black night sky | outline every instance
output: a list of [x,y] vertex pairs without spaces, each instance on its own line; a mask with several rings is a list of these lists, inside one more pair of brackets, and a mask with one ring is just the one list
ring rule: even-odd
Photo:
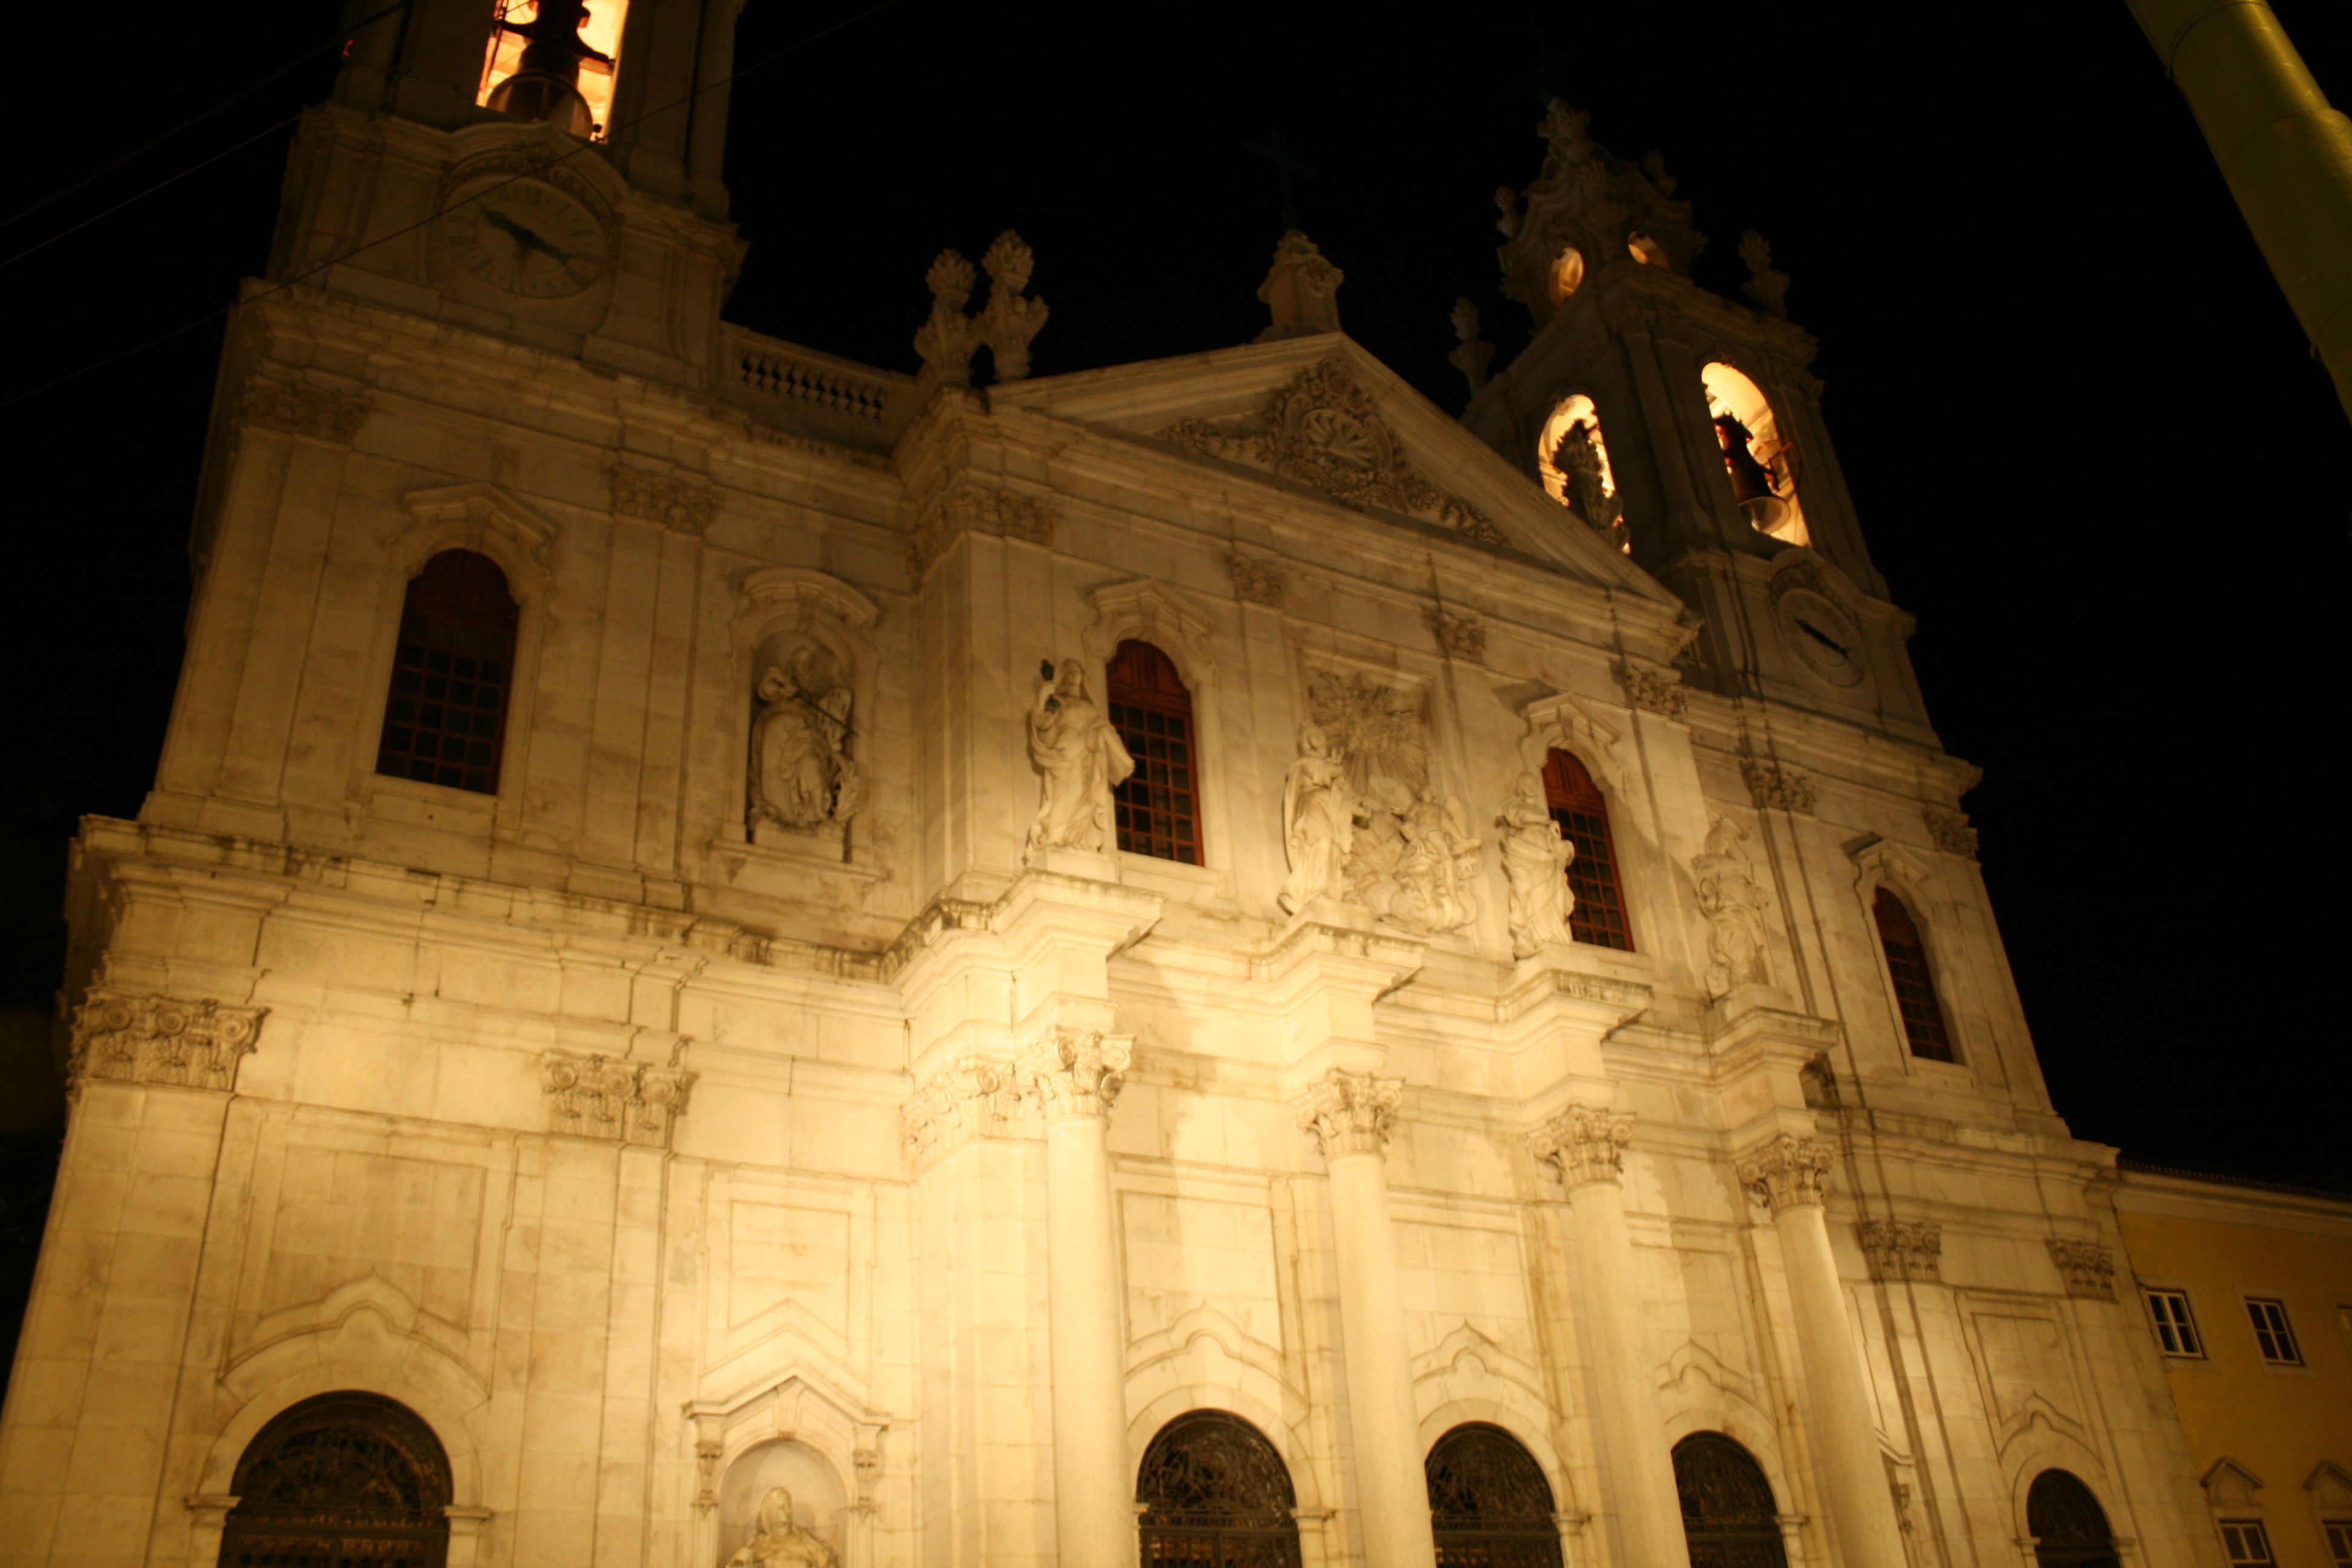
[[[908,370],[929,258],[945,245],[974,256],[1008,226],[1032,242],[1053,319],[1035,346],[1037,374],[1232,345],[1264,321],[1254,297],[1282,215],[1264,147],[1277,139],[1314,170],[1297,187],[1303,225],[1349,279],[1339,299],[1347,330],[1444,407],[1461,406],[1448,309],[1470,295],[1507,358],[1527,318],[1496,293],[1492,191],[1535,176],[1541,98],[1555,91],[1591,111],[1595,138],[1628,158],[1659,149],[1711,239],[1698,280],[1730,292],[1743,227],[1769,236],[1795,317],[1821,340],[1826,409],[1876,562],[1919,625],[1913,653],[1944,741],[1987,773],[1971,797],[1988,880],[2057,1106],[2077,1132],[2144,1159],[2352,1189],[2332,996],[2347,961],[2342,774],[2323,754],[2344,721],[2352,434],[2181,103],[2120,0],[2070,6],[1731,5],[1003,7],[905,1],[749,76],[735,89],[730,180],[751,256],[728,313],[764,333]],[[218,309],[264,260],[291,114],[326,89],[323,58],[0,234],[0,260],[250,136],[254,142],[0,273],[7,330],[0,418],[18,608],[3,621],[16,714],[0,776],[0,1004],[44,1008],[58,983],[64,847],[79,813],[134,815],[151,777],[173,686],[188,588],[184,551],[221,331],[217,319],[53,390],[33,388]],[[337,23],[333,0],[253,0],[229,6],[18,7],[13,141],[0,210],[11,214],[321,42]],[[2352,10],[2336,0],[2273,0],[2335,103],[2352,101]],[[750,62],[860,8],[751,0],[737,58]],[[56,1152],[29,1097],[0,1115],[36,1163]]]

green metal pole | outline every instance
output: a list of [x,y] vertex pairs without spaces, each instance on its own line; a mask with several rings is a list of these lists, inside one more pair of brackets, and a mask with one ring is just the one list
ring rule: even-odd
[[2330,107],[2265,0],[2127,0],[2131,9],[2190,107],[2253,236],[2352,417],[2352,120]]

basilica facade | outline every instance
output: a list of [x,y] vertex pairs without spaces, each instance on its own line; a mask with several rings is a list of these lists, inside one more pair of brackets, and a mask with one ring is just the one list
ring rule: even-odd
[[75,1099],[56,1204],[0,1434],[0,1540],[11,1563],[1115,1568],[1119,1564],[1885,1568],[2221,1562],[2160,1359],[2118,1255],[2113,1151],[2073,1140],[2047,1100],[1959,804],[1976,774],[1937,744],[1804,366],[1813,352],[1759,241],[1742,301],[1695,286],[1689,206],[1555,105],[1527,189],[1503,193],[1503,278],[1537,332],[1498,373],[1474,310],[1457,312],[1467,411],[1436,407],[1340,330],[1341,272],[1297,233],[1274,250],[1258,341],[1170,360],[1032,377],[1029,347],[1048,321],[1019,237],[934,265],[916,374],[848,363],[720,319],[739,250],[718,181],[732,5],[645,0],[578,27],[577,4],[418,0],[399,26],[365,30],[296,146],[270,276],[249,286],[226,346],[196,533],[188,653],[155,785],[136,820],[88,819],[75,851],[61,1035]]

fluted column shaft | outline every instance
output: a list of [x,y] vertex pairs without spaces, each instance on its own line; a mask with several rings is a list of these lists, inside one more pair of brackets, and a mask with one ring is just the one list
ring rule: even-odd
[[1356,1499],[1361,1522],[1366,1568],[1431,1568],[1436,1558],[1412,1389],[1396,1243],[1385,1181],[1384,1142],[1402,1091],[1399,1082],[1334,1068],[1298,1102],[1298,1121],[1318,1137],[1328,1173],[1339,1298],[1341,1336],[1354,1457]]
[[1808,1413],[1829,1513],[1845,1568],[1902,1568],[1906,1557],[1879,1447],[1860,1340],[1848,1316],[1825,1221],[1823,1185],[1832,1155],[1826,1142],[1782,1134],[1739,1163],[1741,1182],[1764,1194],[1771,1205],[1783,1258],[1807,1388]]
[[1127,1041],[1090,1031],[1057,1027],[1030,1047],[1020,1063],[1023,1087],[1039,1099],[1045,1110],[1048,1192],[1048,1283],[1055,1522],[1061,1568],[1119,1568],[1138,1563],[1139,1541],[1128,1450],[1121,1300],[1116,1249],[1116,1222],[1107,1142],[1108,1117],[1130,1057]]
[[1580,1284],[1576,1309],[1587,1326],[1602,1446],[1609,1461],[1621,1562],[1654,1568],[1688,1568],[1689,1559],[1674,1471],[1655,1394],[1654,1362],[1641,1330],[1635,1285],[1638,1278],[1620,1185],[1622,1151],[1630,1137],[1632,1116],[1573,1106],[1541,1128],[1530,1141],[1537,1158],[1556,1169],[1566,1189]]

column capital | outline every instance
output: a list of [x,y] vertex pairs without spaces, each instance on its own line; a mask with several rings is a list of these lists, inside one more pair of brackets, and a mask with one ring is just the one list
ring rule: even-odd
[[902,1109],[902,1125],[911,1160],[919,1165],[935,1153],[945,1152],[977,1138],[1002,1137],[1017,1131],[1022,1098],[1014,1069],[1001,1060],[974,1056],[953,1062],[922,1083]]
[[1834,1159],[1834,1148],[1829,1142],[1816,1138],[1801,1138],[1783,1132],[1740,1158],[1736,1171],[1743,1186],[1767,1198],[1775,1215],[1792,1208],[1823,1205],[1827,1173]]
[[1633,1115],[1574,1103],[1528,1134],[1529,1146],[1538,1163],[1550,1167],[1567,1188],[1572,1189],[1594,1183],[1617,1184],[1621,1178],[1623,1152],[1631,1138]]
[[1310,1084],[1293,1102],[1298,1126],[1314,1133],[1326,1160],[1354,1153],[1382,1154],[1402,1095],[1402,1080],[1334,1068]]
[[93,985],[75,1016],[66,1078],[74,1088],[91,1078],[233,1091],[241,1058],[253,1052],[267,1008],[233,1005],[205,996],[191,999],[131,993]]
[[1076,1118],[1107,1116],[1123,1087],[1125,1072],[1132,1061],[1132,1037],[1058,1025],[1043,1032],[1024,1047],[1013,1067],[1020,1093],[1035,1098],[1049,1122]]

